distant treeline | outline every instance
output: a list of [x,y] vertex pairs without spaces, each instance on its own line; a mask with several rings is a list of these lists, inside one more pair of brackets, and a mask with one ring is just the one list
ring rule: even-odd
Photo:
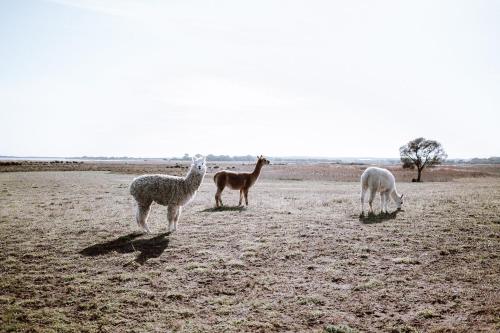
[[[337,159],[325,158],[303,157],[277,157],[265,156],[274,163],[287,162],[315,163],[318,162],[339,163],[343,163],[344,161]],[[234,156],[226,155],[220,155],[208,154],[206,157],[207,161],[214,162],[255,162],[258,157],[253,155],[238,155]],[[184,161],[191,160],[191,155],[186,154],[182,157],[175,157],[170,160],[180,160]],[[199,156],[198,154],[194,156]]]
[[488,158],[474,158],[469,161],[468,162],[468,163],[473,164],[500,164],[500,157],[492,157]]
[[[265,156],[274,163],[322,163],[345,164],[357,164],[376,163],[394,164],[399,163],[399,159],[367,159],[343,158],[339,159],[322,157],[304,157],[300,156],[294,157],[279,157]],[[226,155],[218,155],[210,154],[206,156],[208,162],[254,162],[257,160],[257,156],[251,155],[238,155],[234,156]],[[191,155],[186,154],[182,157],[178,157],[170,158],[170,160],[179,161],[187,161],[191,160]],[[196,154],[195,157],[200,155]]]
[[[274,163],[324,163],[347,164],[376,164],[393,165],[401,163],[400,159],[394,158],[333,158],[311,157],[304,157],[300,156],[294,157],[279,157],[265,156]],[[133,161],[143,160],[160,161],[190,161],[191,157],[188,153],[181,157],[159,158],[129,157],[125,156],[119,157],[95,156],[67,157],[28,157],[0,156],[0,159],[11,160],[36,160],[63,159],[67,161],[80,160],[97,161],[95,160],[110,161],[116,160]],[[256,162],[257,156],[252,155],[236,155],[238,156],[208,154],[207,161],[214,162]],[[500,157],[491,157],[487,158],[457,159],[447,159],[444,164],[500,164]],[[61,161],[53,162],[51,163],[64,163]],[[194,155],[199,157],[199,154]]]
[[[355,164],[383,164],[387,165],[394,164],[399,164],[402,162],[397,158],[333,158],[311,157],[304,157],[300,156],[296,157],[278,157],[266,156],[274,163],[288,163],[292,162],[301,163],[320,163]],[[255,162],[258,156],[250,155],[238,155],[234,156],[226,155],[221,155],[207,154],[207,161],[214,162],[237,162]],[[444,162],[446,163],[459,164],[500,164],[500,157],[492,157],[488,158],[456,159],[449,159]],[[188,154],[186,154],[182,157],[163,158],[163,160],[184,161],[189,161],[192,157]],[[199,157],[199,154],[194,155]]]
[[[210,154],[206,156],[206,160],[209,161],[254,161],[258,158],[256,156],[250,155],[233,156],[225,155],[216,155]],[[170,159],[173,160],[181,160],[185,161],[187,160],[191,160],[191,156],[188,154],[186,154],[182,157],[175,157]],[[194,156],[198,156],[198,153],[197,155]]]

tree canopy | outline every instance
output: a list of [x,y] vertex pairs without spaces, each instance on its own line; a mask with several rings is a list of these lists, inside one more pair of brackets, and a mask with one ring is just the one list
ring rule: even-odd
[[440,164],[447,158],[447,155],[440,143],[434,140],[428,140],[422,137],[410,141],[406,144],[400,147],[400,153],[401,161],[403,164],[403,168],[410,168],[412,169],[417,168],[418,174],[416,181],[420,181],[421,177],[421,173],[424,168]]

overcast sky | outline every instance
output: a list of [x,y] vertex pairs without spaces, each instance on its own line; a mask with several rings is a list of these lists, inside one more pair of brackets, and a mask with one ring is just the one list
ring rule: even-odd
[[440,141],[450,157],[486,157],[500,154],[500,1],[234,1],[59,0],[55,1],[1,0],[0,5],[0,155],[35,156],[122,156],[161,157],[188,154],[264,154],[270,156],[399,157],[398,148],[411,139],[422,136]]

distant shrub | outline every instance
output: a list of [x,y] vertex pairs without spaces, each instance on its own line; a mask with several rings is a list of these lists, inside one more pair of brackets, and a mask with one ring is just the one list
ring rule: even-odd
[[427,319],[433,318],[438,316],[430,309],[424,309],[418,313],[419,316],[424,318]]
[[11,161],[7,161],[3,162],[0,162],[0,166],[18,165],[22,165],[22,163],[21,162]]
[[359,333],[359,331],[346,325],[330,325],[326,327],[325,327],[324,331],[328,333]]

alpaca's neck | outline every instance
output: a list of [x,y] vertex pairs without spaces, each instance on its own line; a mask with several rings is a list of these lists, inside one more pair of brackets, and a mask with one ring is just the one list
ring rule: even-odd
[[254,171],[252,173],[253,176],[255,180],[256,179],[259,177],[263,164],[258,162],[255,167]]
[[192,168],[191,168],[185,177],[186,185],[194,190],[198,189],[203,179],[204,175],[204,173],[202,174],[196,171]]
[[395,187],[394,188],[391,192],[391,196],[394,201],[396,201],[400,196]]

